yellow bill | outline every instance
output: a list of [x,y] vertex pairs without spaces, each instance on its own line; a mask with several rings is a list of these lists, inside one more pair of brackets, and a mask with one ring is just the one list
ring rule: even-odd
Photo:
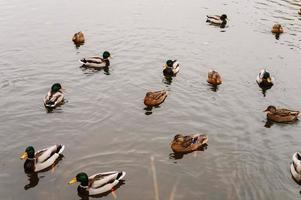
[[20,159],[27,159],[28,157],[28,156],[27,152],[24,152],[20,157]]
[[77,182],[77,181],[76,177],[72,178],[68,183],[69,184],[73,184]]

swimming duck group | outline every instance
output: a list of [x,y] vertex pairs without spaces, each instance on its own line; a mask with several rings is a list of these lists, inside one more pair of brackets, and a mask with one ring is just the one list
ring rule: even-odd
[[[88,176],[86,172],[80,172],[67,183],[73,184],[79,181],[78,192],[82,194],[91,196],[105,193],[110,191],[122,181],[126,174],[124,171],[112,171],[108,172],[103,172]],[[24,165],[24,171],[27,173],[36,173],[49,170],[59,162],[65,148],[64,144],[56,144],[35,152],[34,146],[28,146],[20,157],[21,159],[25,160]],[[189,134],[191,135],[176,134],[173,138],[170,144],[171,150],[177,154],[186,154],[200,149],[207,145],[208,141],[208,136],[203,134]],[[271,104],[264,111],[268,120],[279,123],[290,123],[297,120],[300,112],[283,108],[277,108]],[[44,98],[43,102],[46,109],[51,110],[63,105],[65,101],[64,90],[60,83],[54,83]],[[95,69],[99,70],[110,66],[111,53],[105,50],[101,56],[95,56],[83,58],[79,60],[83,68]],[[157,107],[164,102],[168,94],[164,89],[157,91],[151,91],[147,92],[144,98],[144,103],[148,108]],[[256,81],[260,88],[270,89],[274,84],[274,79],[266,69],[262,69],[256,77]],[[164,65],[162,73],[166,77],[175,77],[179,73],[180,67],[179,61],[169,59]],[[292,175],[296,181],[301,182],[301,154],[297,152],[292,157],[291,171]],[[208,15],[206,22],[221,28],[225,28],[228,20],[226,13],[221,15]],[[221,75],[215,70],[209,70],[207,78],[208,84],[216,87],[223,83]],[[76,46],[84,44],[85,38],[82,32],[74,33],[72,40]],[[275,24],[272,29],[272,33],[276,34],[280,34],[284,32],[281,24]],[[301,16],[301,8],[299,13]]]

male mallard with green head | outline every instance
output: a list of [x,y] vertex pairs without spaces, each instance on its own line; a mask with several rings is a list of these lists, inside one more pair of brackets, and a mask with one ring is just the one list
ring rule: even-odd
[[105,193],[110,191],[123,179],[126,174],[127,173],[123,171],[117,172],[119,171],[114,171],[110,172],[98,173],[89,177],[86,173],[82,172],[77,174],[73,179],[69,181],[69,184],[73,184],[77,182],[81,183],[80,184],[77,189],[80,194],[94,196],[92,195],[97,195]]
[[81,59],[80,62],[82,65],[84,67],[96,69],[100,69],[111,66],[110,65],[109,57],[110,59],[111,57],[111,56],[110,52],[106,51],[104,51],[102,55],[102,58],[98,56],[86,58]]
[[298,119],[298,115],[301,113],[299,111],[295,111],[286,109],[278,109],[274,106],[270,105],[271,106],[268,106],[266,110],[263,111],[266,112],[267,112],[267,119],[276,122],[283,123],[287,123],[296,121]]
[[151,92],[147,92],[145,97],[144,100],[144,104],[149,107],[159,106],[162,102],[163,103],[167,96],[167,92],[163,90],[164,91],[157,91]]
[[44,101],[44,106],[47,108],[54,108],[63,104],[64,102],[64,95],[62,89],[62,87],[60,83],[56,83],[52,85],[51,89],[44,98],[43,103]]
[[269,88],[273,86],[274,79],[267,70],[264,69],[263,68],[257,76],[256,81],[257,83],[260,87]]
[[30,173],[37,172],[44,170],[52,166],[58,159],[64,150],[65,146],[63,145],[54,145],[47,148],[41,150],[35,153],[35,149],[31,146],[27,147],[24,153],[22,154],[20,158],[22,159],[26,159],[25,163],[24,164],[24,169],[26,173]]
[[217,15],[213,15],[211,16],[207,15],[207,19],[206,22],[211,24],[214,25],[219,26],[221,28],[225,28],[228,19],[226,14],[222,14],[221,16]]
[[184,136],[182,134],[179,134],[175,135],[173,140],[171,144],[171,149],[172,149],[174,153],[187,153],[198,150],[200,148],[208,142],[208,136],[206,135],[197,134]]
[[169,77],[174,76],[178,73],[180,68],[179,67],[179,62],[176,60],[167,60],[166,64],[164,65],[163,74],[164,76]]

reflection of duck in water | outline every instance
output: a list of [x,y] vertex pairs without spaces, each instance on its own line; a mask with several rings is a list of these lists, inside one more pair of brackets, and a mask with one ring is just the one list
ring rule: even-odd
[[199,149],[206,144],[207,144],[208,140],[208,137],[205,135],[197,134],[184,136],[180,134],[177,134],[174,138],[171,144],[171,149],[172,149],[174,153],[181,153],[183,154],[198,150]]
[[164,65],[163,74],[166,77],[171,77],[176,75],[179,71],[179,62],[176,60],[167,60],[166,64]]
[[219,85],[223,82],[222,81],[221,77],[217,71],[212,70],[208,72],[208,77],[207,82],[212,85],[215,86]]
[[298,152],[296,152],[292,157],[292,162],[290,168],[291,173],[294,179],[299,183],[301,183],[301,154]]
[[80,60],[80,63],[82,63],[82,66],[88,68],[99,69],[103,69],[110,66],[110,63],[109,58],[111,58],[111,54],[107,51],[105,51],[102,56],[104,58],[99,57],[99,56],[84,58]]
[[270,105],[271,106],[268,106],[266,110],[263,111],[266,112],[267,112],[267,119],[272,121],[274,122],[283,123],[287,123],[296,121],[298,119],[298,115],[301,113],[299,111],[295,111],[286,109],[278,109],[274,106]]
[[72,41],[73,41],[75,45],[80,46],[78,45],[84,44],[85,40],[84,34],[80,31],[80,32],[74,34],[74,37],[73,35]]
[[89,177],[86,173],[82,172],[78,174],[70,181],[69,180],[69,184],[73,184],[77,182],[81,183],[78,187],[78,191],[80,194],[87,195],[97,195],[105,193],[110,191],[116,186],[120,183],[126,174],[124,171],[119,172],[117,171],[114,171],[110,172],[98,173]]
[[62,87],[60,83],[56,83],[52,85],[51,89],[45,97],[44,100],[44,106],[47,108],[54,108],[63,104],[64,102],[64,95],[62,89]]
[[37,172],[48,169],[49,168],[53,166],[58,160],[64,150],[65,146],[63,145],[54,145],[47,148],[41,150],[35,153],[35,149],[31,146],[27,147],[25,151],[20,158],[22,159],[26,159],[25,163],[24,164],[24,169],[26,173],[30,173]]
[[159,105],[163,103],[167,96],[167,92],[163,90],[161,91],[147,92],[145,97],[144,100],[144,104],[149,107],[159,106]]
[[36,186],[36,184],[37,186],[39,182],[39,178],[37,173],[29,173],[31,174],[27,174],[29,182],[28,184],[24,186],[24,189],[27,190]]
[[206,22],[211,24],[214,25],[219,26],[221,28],[225,28],[225,27],[227,23],[227,19],[228,19],[226,14],[222,14],[221,16],[217,15],[210,15],[212,16],[207,15],[207,19]]
[[258,85],[262,88],[268,89],[272,87],[273,86],[274,78],[272,77],[271,76],[269,72],[264,69],[263,68],[257,76],[256,81]]

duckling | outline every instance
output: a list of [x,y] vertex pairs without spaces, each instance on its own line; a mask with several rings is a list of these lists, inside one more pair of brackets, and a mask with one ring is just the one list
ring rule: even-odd
[[25,163],[24,164],[24,169],[26,173],[30,173],[37,172],[44,170],[52,166],[58,159],[62,154],[65,148],[65,146],[60,144],[61,145],[54,145],[36,152],[35,153],[35,149],[31,146],[27,147],[25,151],[21,156],[20,159],[26,159]]
[[269,88],[273,86],[274,78],[270,76],[270,74],[267,70],[263,69],[262,69],[258,75],[256,79],[257,84],[261,87],[268,88]]
[[198,150],[201,147],[206,144],[207,144],[208,140],[208,136],[206,135],[197,134],[184,136],[180,134],[176,134],[178,135],[175,135],[173,140],[171,144],[171,149],[172,149],[174,153],[187,153]]
[[44,98],[43,103],[44,101],[44,106],[47,108],[54,108],[63,104],[64,102],[64,95],[62,89],[62,87],[60,83],[56,83],[52,85],[51,89]]
[[295,121],[298,119],[299,111],[295,111],[286,109],[276,109],[276,107],[271,105],[269,106],[268,106],[266,110],[263,111],[266,112],[267,112],[267,119],[276,122],[283,123],[287,123]]
[[167,92],[163,90],[164,91],[161,91],[147,92],[145,97],[144,100],[144,104],[149,107],[159,106],[162,102],[163,103],[167,96]]
[[274,25],[271,32],[275,34],[280,34],[284,32],[282,26],[279,24],[274,24]]
[[110,59],[111,57],[111,56],[110,52],[106,51],[104,51],[103,54],[103,58],[102,58],[98,56],[86,58],[81,59],[80,62],[82,65],[84,67],[96,69],[100,69],[111,66],[110,65],[109,57]]
[[77,174],[73,179],[69,181],[69,184],[73,184],[77,182],[81,183],[80,184],[77,189],[80,194],[93,196],[94,195],[98,195],[112,190],[122,179],[126,174],[127,173],[123,171],[119,172],[117,171],[113,171],[111,172],[98,173],[89,177],[86,173],[82,172]]
[[207,81],[208,83],[216,86],[221,84],[222,82],[222,81],[221,77],[217,71],[212,70],[208,72],[208,79]]
[[299,152],[295,152],[292,157],[292,162],[290,168],[291,173],[293,177],[296,181],[300,183],[301,181],[301,154]]
[[174,76],[178,73],[180,68],[179,67],[179,62],[176,60],[167,60],[166,64],[164,65],[163,74],[164,76],[169,77]]
[[83,33],[81,31],[79,32],[74,34],[74,35],[72,39],[72,41],[75,43],[73,44],[79,45],[83,44],[85,42],[85,38]]
[[222,14],[221,16],[217,15],[213,15],[211,16],[207,15],[207,19],[206,22],[211,24],[213,25],[220,26],[220,28],[224,28],[225,27],[227,23],[227,19],[228,19],[226,14]]

